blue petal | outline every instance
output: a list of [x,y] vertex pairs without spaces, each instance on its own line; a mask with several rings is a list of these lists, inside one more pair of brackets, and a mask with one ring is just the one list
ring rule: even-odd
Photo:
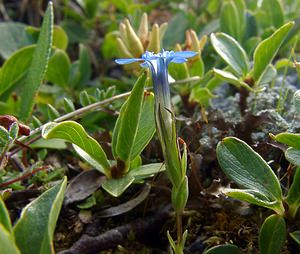
[[177,63],[183,63],[187,61],[187,59],[183,57],[172,57],[171,59],[170,57],[170,62]]
[[189,58],[197,55],[199,53],[192,51],[184,51],[180,52],[174,52],[173,57],[178,58],[176,57],[185,58]]
[[130,58],[126,59],[116,59],[115,61],[116,63],[121,65],[133,63],[134,62],[143,61],[143,59],[139,58]]

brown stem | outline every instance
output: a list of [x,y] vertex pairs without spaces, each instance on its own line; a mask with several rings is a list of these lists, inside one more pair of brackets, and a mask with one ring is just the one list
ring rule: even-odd
[[7,182],[1,183],[0,184],[0,188],[3,188],[8,186],[14,183],[25,179],[40,171],[47,169],[51,169],[50,168],[49,166],[42,166],[44,167],[40,167],[36,169],[35,169],[28,173],[26,173],[21,176]]

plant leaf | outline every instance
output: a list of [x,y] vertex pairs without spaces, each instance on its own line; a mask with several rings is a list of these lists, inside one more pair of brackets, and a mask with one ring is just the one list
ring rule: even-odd
[[223,170],[227,176],[235,182],[242,188],[244,188],[260,193],[271,201],[276,201],[281,202],[282,198],[282,193],[279,182],[276,176],[268,164],[264,161],[262,157],[257,153],[248,145],[244,142],[236,138],[232,137],[228,137],[219,142],[217,148],[217,157],[220,165]]
[[12,227],[9,214],[7,209],[1,197],[0,198],[0,225],[3,225],[4,229],[8,231],[9,232],[13,231],[12,230]]
[[26,32],[26,25],[22,24],[23,23],[11,22],[1,22],[0,25],[0,32],[1,36],[0,45],[0,54],[4,59],[8,59],[11,55],[19,49],[23,47],[27,46],[33,43],[32,39],[30,38]]
[[51,82],[60,86],[67,86],[68,84],[69,76],[71,65],[70,60],[68,56],[64,51],[60,49],[56,49],[53,55],[50,59],[46,74],[46,79]]
[[37,44],[36,48],[33,55],[32,60],[21,95],[20,119],[24,121],[28,119],[31,113],[33,106],[34,102],[34,98],[43,79],[46,72],[51,50],[52,44],[53,17],[53,7],[52,2],[49,2],[44,18],[41,30]]
[[1,69],[0,82],[0,95],[2,94],[18,82],[23,78],[27,72],[31,62],[33,53],[36,47],[35,45],[31,45],[20,49],[10,56],[4,63]]
[[126,213],[126,212],[130,211],[137,206],[147,198],[150,192],[151,188],[152,187],[148,184],[146,184],[142,191],[135,197],[126,202],[116,206],[108,208],[97,213],[97,217],[98,216],[102,218],[106,218],[110,217],[115,216]]
[[113,147],[114,157],[120,159],[125,162],[129,163],[131,159],[133,159],[138,155],[132,156],[133,151],[135,142],[140,142],[136,138],[138,132],[138,128],[140,123],[144,94],[144,89],[146,78],[145,72],[137,81],[129,97],[122,107],[117,121],[113,133],[112,145]]
[[205,251],[204,254],[241,254],[241,252],[236,245],[228,244],[225,244],[221,245],[215,246]]
[[263,11],[262,18],[265,22],[272,25],[276,28],[278,28],[284,24],[284,14],[283,9],[281,5],[279,0],[264,0],[261,5],[261,10]]
[[[84,160],[85,158],[87,162],[91,163],[92,166],[97,166],[91,162],[87,156],[88,155],[95,161],[102,166],[105,172],[108,173],[110,168],[110,165],[108,161],[105,153],[99,143],[95,139],[88,135],[84,129],[80,124],[73,121],[66,121],[59,123],[49,123],[45,125],[42,131],[42,135],[44,139],[58,138],[63,139],[74,144],[83,150],[86,153],[81,153],[81,150],[75,149]],[[97,168],[98,170],[102,171],[98,166]]]
[[229,66],[241,77],[246,76],[249,70],[249,61],[245,51],[244,50],[236,40],[230,36],[224,33],[218,33],[214,34],[212,33],[210,38],[213,46],[216,51]]
[[296,134],[285,132],[283,132],[276,135],[270,134],[271,138],[277,141],[278,142],[282,143],[295,148],[300,149],[300,134]]
[[119,197],[134,181],[135,179],[131,174],[127,174],[123,176],[124,177],[113,179],[109,179],[102,184],[102,188],[108,192],[111,195],[115,197]]
[[154,106],[154,95],[153,93],[149,93],[144,95],[142,109],[138,125],[138,127],[134,141],[131,154],[131,160],[136,157],[142,152],[153,136],[155,132]]
[[21,254],[21,253],[16,245],[14,241],[14,237],[13,236],[10,232],[6,230],[4,226],[0,224],[0,238],[1,254]]
[[300,150],[296,148],[291,147],[286,150],[285,155],[286,159],[291,163],[295,165],[300,166]]
[[244,25],[242,21],[244,21],[243,17],[241,21],[240,19],[242,15],[243,16],[244,13],[242,11],[241,15],[234,1],[229,1],[231,2],[224,2],[221,10],[220,17],[220,27],[221,31],[231,36],[237,40],[240,41],[242,40],[242,34],[244,29],[243,26]]
[[281,203],[274,201],[269,200],[268,197],[265,196],[259,192],[253,190],[243,189],[224,189],[223,191],[226,195],[231,197],[237,199],[256,205],[272,209],[276,212],[280,214],[283,213],[283,209]]
[[129,174],[131,174],[137,180],[139,180],[151,177],[152,176],[161,172],[165,171],[165,165],[161,163],[150,163],[152,164],[148,164],[140,166],[131,170],[130,170]]
[[62,50],[66,50],[68,45],[68,38],[66,33],[62,27],[58,26],[54,26],[53,31],[53,46],[55,46],[57,48]]
[[300,231],[295,231],[291,233],[290,232],[290,236],[300,245]]
[[[289,212],[292,216],[294,218],[300,205],[300,168],[298,167],[297,167],[294,175],[292,184],[289,189],[288,194],[286,198],[286,202],[288,203],[289,207]],[[299,149],[298,152],[300,153]]]
[[281,253],[281,250],[284,244],[286,237],[286,226],[285,221],[282,216],[276,215],[271,215],[264,222],[260,231],[259,240],[259,246],[260,254],[277,254]]
[[266,70],[268,66],[272,61],[276,55],[281,45],[286,37],[293,26],[295,22],[288,22],[288,23],[284,25],[274,32],[271,36],[259,43],[259,44],[255,50],[254,55],[254,56],[253,78],[259,85],[261,77],[264,73]]
[[17,245],[20,249],[23,254],[30,254],[34,253],[39,254],[50,254],[54,253],[53,243],[52,245],[53,236],[60,209],[63,202],[67,181],[66,176],[63,181],[45,192],[40,196],[36,199],[27,205],[23,210],[20,218],[14,227],[14,233]]

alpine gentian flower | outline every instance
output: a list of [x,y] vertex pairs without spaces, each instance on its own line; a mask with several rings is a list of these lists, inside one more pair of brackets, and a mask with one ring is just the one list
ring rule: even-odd
[[168,67],[169,63],[182,63],[186,62],[188,58],[195,56],[198,53],[190,51],[177,52],[171,51],[164,51],[157,54],[146,51],[141,58],[119,59],[115,60],[116,63],[121,64],[128,64],[136,62],[142,62],[140,66],[149,68],[151,70],[155,99],[155,115],[157,132],[161,143],[165,159],[166,168],[173,185],[178,187],[182,179],[180,168],[180,156],[177,142],[177,138],[174,118],[172,113],[170,92],[168,78]]

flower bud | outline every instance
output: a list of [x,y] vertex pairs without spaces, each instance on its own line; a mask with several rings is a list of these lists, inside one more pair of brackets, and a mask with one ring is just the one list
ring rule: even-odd
[[144,51],[143,46],[139,38],[133,29],[128,19],[126,19],[125,22],[126,29],[126,33],[128,40],[129,47],[128,47],[131,51],[134,57],[140,57],[143,53]]
[[156,24],[155,23],[152,27],[152,29],[150,37],[149,44],[147,50],[151,52],[158,53],[160,50],[160,43],[159,30],[159,26]]
[[144,47],[145,47],[146,44],[147,46],[148,40],[148,17],[147,13],[144,13],[142,17],[138,31],[138,33],[137,33]]

